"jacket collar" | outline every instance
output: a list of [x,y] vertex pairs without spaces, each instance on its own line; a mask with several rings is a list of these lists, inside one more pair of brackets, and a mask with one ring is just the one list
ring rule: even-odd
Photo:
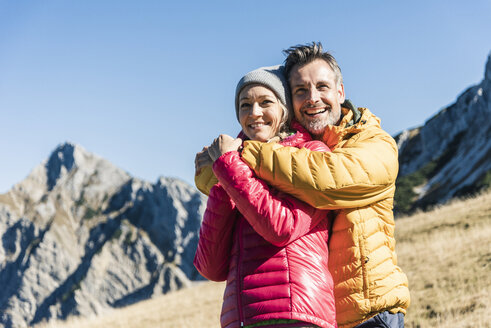
[[[312,136],[310,134],[299,122],[294,119],[291,120],[290,127],[294,132],[290,135],[284,139],[279,142],[284,146],[296,146],[302,143],[307,142],[313,140]],[[237,137],[243,140],[243,141],[250,140],[245,134],[242,130],[241,130]]]
[[359,122],[361,118],[361,113],[359,109],[355,107],[349,99],[346,99],[344,103],[342,105],[341,104],[343,117],[350,113],[352,114],[349,121],[346,123],[346,127],[351,126]]
[[[365,108],[357,108],[347,99],[342,105],[341,112],[342,110],[342,119],[338,125],[331,125],[327,126],[322,138],[322,139],[330,149],[334,149],[339,145],[341,141],[361,131],[368,125],[371,125],[375,124],[379,126],[379,120]],[[366,123],[370,121],[370,124]]]
[[296,146],[303,143],[313,140],[312,136],[310,134],[296,119],[292,119],[290,126],[293,131],[297,131],[294,134],[284,139],[280,142],[283,146]]

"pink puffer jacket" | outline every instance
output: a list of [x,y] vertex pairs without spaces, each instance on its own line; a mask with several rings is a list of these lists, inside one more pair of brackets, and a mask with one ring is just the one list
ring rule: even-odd
[[[331,224],[329,212],[325,210],[318,210],[292,197],[272,189],[261,180],[255,178],[250,168],[241,160],[238,152],[228,152],[215,161],[213,169],[220,183],[211,189],[200,232],[200,236],[194,264],[200,273],[208,279],[216,281],[227,280],[221,315],[221,326],[229,328],[245,326],[265,321],[283,319],[297,320],[314,324],[321,327],[336,327],[332,277],[328,270],[328,230]],[[303,130],[284,140],[281,144],[319,151],[330,151],[324,143],[311,140],[310,134]]]

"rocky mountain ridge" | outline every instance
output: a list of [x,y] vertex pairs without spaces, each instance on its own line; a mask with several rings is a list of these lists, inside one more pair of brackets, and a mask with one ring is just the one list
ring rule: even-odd
[[483,80],[478,84],[469,88],[460,95],[453,104],[443,109],[427,121],[423,126],[404,131],[395,137],[399,147],[399,158],[400,168],[396,191],[395,210],[400,213],[409,213],[414,210],[420,208],[424,209],[436,204],[445,202],[454,197],[476,192],[491,185],[491,123],[489,119],[491,115],[491,53],[488,57]]
[[64,318],[70,315],[89,315],[99,313],[110,307],[122,306],[179,288],[201,278],[192,264],[201,219],[206,200],[196,189],[177,179],[162,177],[154,184],[137,179],[103,159],[76,145],[66,143],[59,146],[44,163],[36,167],[29,176],[5,194],[0,195],[0,287],[0,327],[25,327],[55,317]]
[[[206,198],[193,187],[178,179],[163,177],[152,183],[135,178],[103,159],[74,144],[66,143],[56,148],[48,159],[32,171],[29,176],[0,197],[0,287],[0,327],[26,327],[53,318],[65,318],[70,315],[88,316],[103,313],[107,308],[123,306],[186,286],[201,278],[192,263]],[[453,104],[445,108],[420,127],[404,131],[395,137],[399,147],[400,173],[396,184],[395,211],[402,214],[443,202],[453,197],[476,191],[491,184],[491,124],[487,118],[491,112],[491,54],[487,62],[483,81],[462,93]]]

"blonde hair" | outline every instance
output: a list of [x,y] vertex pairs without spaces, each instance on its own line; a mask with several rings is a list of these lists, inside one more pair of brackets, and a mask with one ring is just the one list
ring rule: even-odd
[[282,120],[281,120],[279,128],[276,135],[282,140],[291,135],[293,131],[291,130],[290,125],[292,114],[290,110],[278,99],[278,102],[283,112]]

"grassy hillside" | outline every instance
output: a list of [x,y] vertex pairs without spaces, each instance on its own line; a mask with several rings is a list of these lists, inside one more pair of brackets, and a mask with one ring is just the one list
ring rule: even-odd
[[[453,202],[430,212],[422,213],[397,220],[397,247],[400,265],[409,277],[412,302],[406,320],[406,327],[489,327],[491,320],[491,195],[489,192],[476,198]],[[99,317],[83,320],[75,319],[43,325],[41,327],[68,328],[137,327],[141,328],[160,327],[219,327],[219,315],[224,284],[211,282],[197,285],[192,288],[176,292],[122,309],[109,311]]]
[[489,192],[476,198],[455,202],[426,213],[422,213],[397,220],[396,236],[399,264],[409,277],[412,303],[407,316],[407,327],[489,327],[491,320],[491,193]]
[[195,287],[185,289],[149,300],[140,302],[131,306],[125,308],[114,310],[109,310],[100,316],[86,319],[71,318],[66,321],[60,321],[37,325],[36,328],[114,328],[118,327],[123,328],[176,328],[219,327],[219,318],[221,307],[221,299],[225,285],[222,283],[208,282],[198,283]]

